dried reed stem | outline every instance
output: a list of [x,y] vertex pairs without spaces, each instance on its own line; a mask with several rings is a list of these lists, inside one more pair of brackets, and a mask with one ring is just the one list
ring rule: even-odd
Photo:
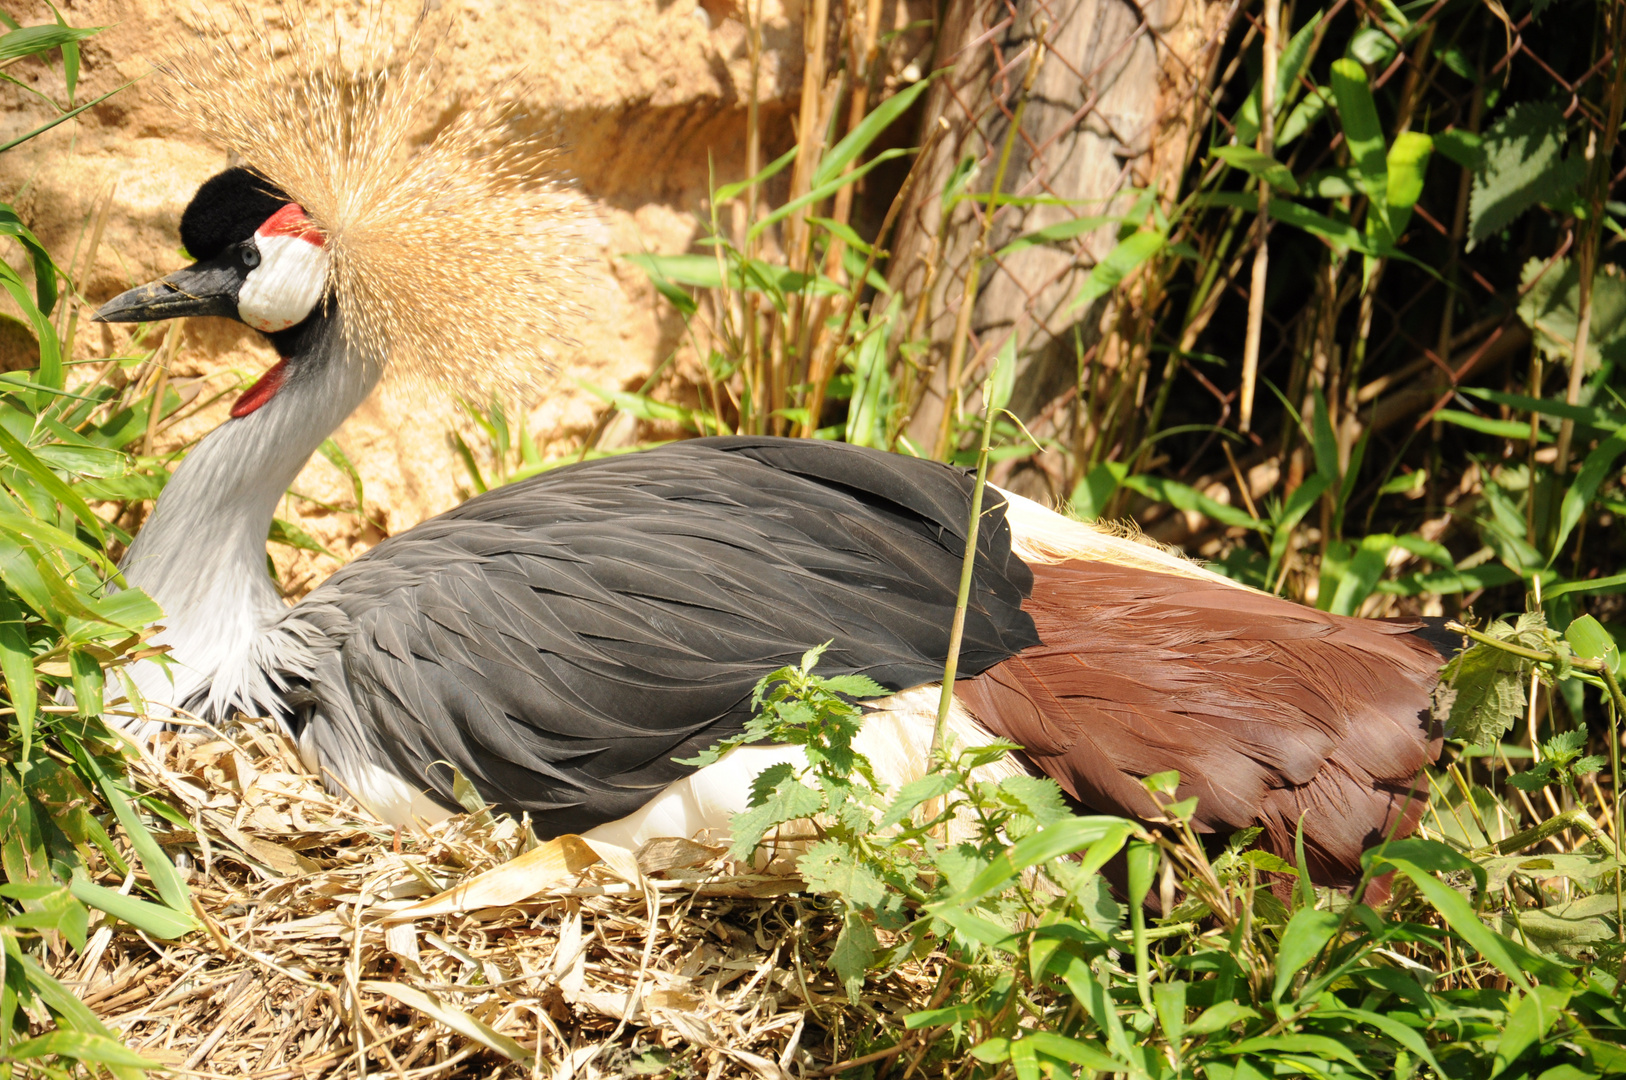
[[[1268,263],[1268,221],[1270,186],[1262,175],[1258,180],[1257,246],[1252,271],[1239,407],[1240,411],[1239,430],[1244,433],[1250,432],[1257,378]],[[1264,9],[1263,71],[1261,78],[1260,124],[1256,148],[1267,157],[1273,154],[1275,87],[1277,79],[1280,0],[1265,0]]]

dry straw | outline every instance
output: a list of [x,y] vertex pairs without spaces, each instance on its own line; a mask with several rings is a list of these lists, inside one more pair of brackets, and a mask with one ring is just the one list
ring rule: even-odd
[[[202,929],[176,942],[158,942],[108,919],[83,954],[53,949],[56,973],[133,1049],[180,1075],[258,1078],[524,1076],[591,1078],[645,1074],[782,1080],[818,1076],[861,1053],[844,1035],[869,1025],[867,1008],[850,1005],[824,966],[838,928],[791,876],[758,874],[720,859],[720,849],[679,840],[653,842],[635,855],[569,837],[539,845],[518,822],[469,815],[407,833],[397,852],[392,831],[306,775],[288,738],[266,720],[166,735],[132,767],[133,780],[180,810],[191,829],[150,820],[160,843],[185,866]],[[935,954],[870,983],[866,1006],[898,1014],[928,1007],[944,961]]]
[[236,5],[205,17],[199,37],[163,65],[162,89],[174,111],[202,137],[295,199],[324,233],[332,261],[332,285],[352,343],[387,356],[392,378],[482,401],[493,392],[534,390],[556,366],[584,309],[591,264],[589,204],[557,179],[552,146],[528,126],[516,81],[500,81],[470,96],[451,96],[442,70],[450,20],[392,20],[381,6],[361,11],[359,25],[288,2],[259,17]]

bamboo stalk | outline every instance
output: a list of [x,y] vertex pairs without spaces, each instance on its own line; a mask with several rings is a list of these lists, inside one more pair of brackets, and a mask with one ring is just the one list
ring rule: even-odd
[[[1239,408],[1239,430],[1244,434],[1250,432],[1257,378],[1268,263],[1268,221],[1270,186],[1261,176],[1258,182],[1257,243],[1251,281]],[[1274,130],[1275,86],[1277,79],[1280,0],[1265,0],[1264,9],[1263,71],[1261,77],[1260,126],[1256,144],[1258,150],[1268,156],[1273,154]]]
[[992,407],[993,379],[991,375],[983,385],[984,420],[979,449],[976,480],[974,485],[961,574],[945,664],[937,718],[934,727],[930,756],[934,761],[942,750],[948,717],[951,709],[971,585],[973,579],[978,536],[988,469],[988,455],[994,418],[997,410]]

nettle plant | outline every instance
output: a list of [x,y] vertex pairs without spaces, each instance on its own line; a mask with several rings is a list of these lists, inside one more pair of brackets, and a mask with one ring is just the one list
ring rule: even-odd
[[[877,1012],[855,1037],[854,1056],[910,1054],[953,1075],[1072,1075],[1079,1069],[1139,1077],[1312,1075],[1583,1076],[1626,1068],[1626,1017],[1614,1002],[1618,984],[1604,965],[1575,961],[1626,956],[1618,941],[1619,861],[1609,837],[1578,808],[1526,831],[1471,846],[1438,833],[1388,842],[1367,853],[1360,897],[1380,874],[1393,880],[1393,900],[1378,908],[1311,886],[1301,840],[1295,863],[1252,848],[1258,829],[1217,842],[1192,830],[1195,799],[1176,800],[1177,772],[1144,779],[1164,818],[1147,825],[1112,817],[1073,815],[1053,780],[1022,775],[986,781],[975,770],[1016,748],[1007,743],[937,752],[931,773],[895,792],[882,789],[853,741],[864,718],[860,700],[887,693],[865,677],[816,675],[822,647],[761,680],[753,698],[756,714],[740,737],[690,762],[709,765],[735,745],[769,740],[803,747],[806,765],[773,765],[753,783],[749,809],[734,818],[732,859],[750,860],[781,826],[809,818],[815,834],[794,861],[808,892],[827,900],[840,929],[826,961],[851,1002],[867,1002],[875,981],[907,964],[937,973],[933,1007],[896,1019]],[[1493,743],[1521,713],[1531,678],[1598,686],[1619,710],[1618,654],[1607,634],[1578,620],[1562,638],[1532,615],[1465,631],[1474,643],[1446,668],[1439,702],[1466,739]],[[1580,755],[1584,734],[1549,739],[1519,787],[1566,786],[1606,763]],[[1518,893],[1555,874],[1582,891],[1569,909],[1523,912]],[[1528,850],[1569,828],[1579,828],[1594,840],[1592,849],[1545,857]]]

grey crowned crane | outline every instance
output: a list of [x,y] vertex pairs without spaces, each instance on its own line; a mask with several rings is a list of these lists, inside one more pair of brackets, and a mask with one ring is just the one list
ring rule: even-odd
[[[281,357],[181,464],[122,563],[127,580],[160,602],[174,667],[136,673],[145,698],[219,721],[241,711],[285,724],[308,759],[394,824],[451,813],[453,766],[493,805],[529,816],[540,835],[587,831],[624,844],[726,826],[756,771],[794,751],[748,746],[698,773],[677,762],[740,731],[756,681],[828,640],[820,672],[865,674],[894,693],[871,703],[860,745],[893,785],[924,769],[966,537],[972,481],[950,466],[840,444],[753,437],[701,439],[575,465],[491,492],[383,542],[288,608],[265,573],[265,541],[276,501],[317,446],[369,394],[388,366],[466,347],[471,365],[519,336],[549,281],[575,271],[568,246],[548,248],[548,230],[569,231],[575,212],[490,183],[495,128],[465,128],[450,151],[355,143],[401,106],[388,76],[348,83],[328,71],[260,82],[232,50],[204,49],[174,70],[186,92],[177,105],[244,163],[205,182],[180,220],[181,238],[196,264],[110,300],[95,317],[117,323],[215,314],[266,332]],[[1311,872],[1324,883],[1352,884],[1362,847],[1419,819],[1418,773],[1439,749],[1428,706],[1440,658],[1418,622],[1339,618],[1250,590],[1159,550],[1100,532],[1012,495],[992,495],[978,548],[952,723],[962,743],[1003,736],[1026,748],[1019,765],[1053,777],[1082,808],[1147,818],[1157,812],[1139,778],[1177,768],[1183,796],[1198,796],[1197,827],[1220,834],[1259,824],[1270,848],[1288,855],[1301,817]]]

